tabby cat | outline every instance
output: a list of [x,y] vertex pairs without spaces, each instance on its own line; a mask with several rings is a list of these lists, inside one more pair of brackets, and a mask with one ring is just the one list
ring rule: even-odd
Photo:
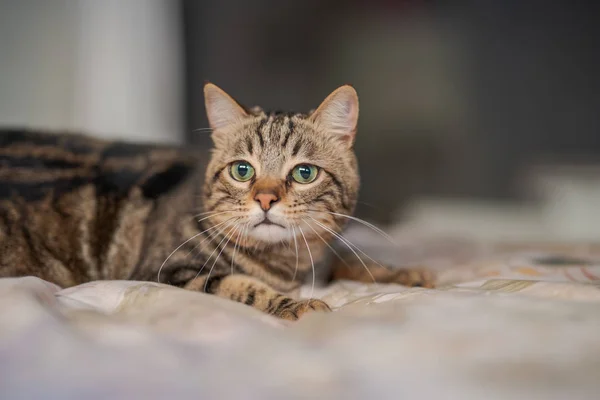
[[[308,114],[266,112],[258,108],[246,109],[215,85],[209,83],[204,87],[206,107],[214,146],[204,179],[193,151],[165,146],[108,142],[74,134],[55,134],[16,130],[0,131],[0,277],[33,275],[65,287],[100,279],[152,280],[212,294],[243,303],[284,319],[295,320],[308,311],[330,311],[328,304],[316,299],[300,300],[293,297],[304,279],[314,274],[314,263],[323,258],[331,240],[338,235],[355,207],[359,185],[357,164],[353,150],[359,108],[357,94],[351,86],[342,86],[328,96],[316,110]],[[429,286],[432,282],[426,272],[405,270],[392,272],[372,262],[342,262],[333,272],[333,277],[368,281],[372,279],[409,285]]]

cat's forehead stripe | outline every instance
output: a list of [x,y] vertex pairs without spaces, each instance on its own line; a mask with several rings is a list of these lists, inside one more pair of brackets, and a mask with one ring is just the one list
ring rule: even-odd
[[294,145],[292,152],[292,156],[296,156],[299,152],[302,145],[302,141],[300,138]]
[[246,140],[246,144],[248,153],[251,155],[253,155],[253,146],[252,139],[249,137],[247,137]]
[[256,130],[256,134],[258,135],[259,141],[261,148],[264,148],[264,140],[262,130],[268,119],[262,118]]
[[292,116],[288,117],[288,131],[285,136],[282,146],[284,148],[286,147],[289,139],[294,129],[294,123],[292,117],[290,117]]

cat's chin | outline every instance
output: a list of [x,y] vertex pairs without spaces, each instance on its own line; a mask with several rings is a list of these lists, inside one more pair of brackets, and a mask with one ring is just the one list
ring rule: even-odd
[[266,225],[263,224],[256,226],[248,232],[248,235],[254,239],[262,242],[271,243],[277,243],[282,241],[286,241],[292,239],[293,237],[289,229],[287,229],[279,225]]

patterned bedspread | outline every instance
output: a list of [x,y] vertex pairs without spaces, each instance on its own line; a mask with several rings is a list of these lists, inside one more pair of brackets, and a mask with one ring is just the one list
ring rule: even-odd
[[[408,398],[473,399],[598,399],[600,391],[600,246],[585,245],[509,245],[481,246],[474,243],[439,239],[384,248],[371,247],[369,251],[385,261],[424,265],[438,270],[438,289],[406,288],[401,286],[339,282],[327,288],[317,288],[313,293],[336,307],[333,314],[311,315],[294,324],[280,321],[240,304],[155,283],[112,281],[91,283],[63,290],[33,277],[0,280],[0,388],[3,398],[169,399],[234,398],[280,399],[285,398],[395,399]],[[307,296],[312,288],[305,287],[302,295]]]

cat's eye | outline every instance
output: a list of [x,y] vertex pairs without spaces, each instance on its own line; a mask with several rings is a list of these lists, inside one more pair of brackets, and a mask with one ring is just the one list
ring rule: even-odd
[[306,184],[313,182],[317,178],[318,172],[318,167],[308,164],[302,164],[296,166],[292,171],[292,177],[295,181],[299,183]]
[[230,169],[230,173],[232,177],[236,180],[241,182],[245,182],[249,180],[254,176],[255,172],[254,168],[248,162],[242,161],[237,161],[232,163]]

